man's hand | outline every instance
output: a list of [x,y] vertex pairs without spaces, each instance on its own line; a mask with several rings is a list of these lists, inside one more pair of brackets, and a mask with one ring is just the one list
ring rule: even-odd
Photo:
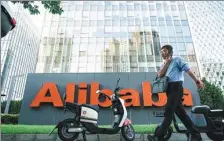
[[164,62],[164,64],[169,64],[171,62],[172,58],[170,55],[168,58],[167,56]]
[[199,80],[197,80],[196,83],[198,88],[204,88],[205,87],[203,82]]
[[196,77],[191,70],[188,70],[187,72],[190,77],[194,80],[198,88],[204,88],[205,87],[203,82],[200,80],[196,78]]
[[171,62],[172,58],[170,55],[169,57],[168,57],[165,59],[164,64],[161,70],[159,70],[158,74],[158,78],[159,77],[165,76],[164,75],[168,67],[170,62]]

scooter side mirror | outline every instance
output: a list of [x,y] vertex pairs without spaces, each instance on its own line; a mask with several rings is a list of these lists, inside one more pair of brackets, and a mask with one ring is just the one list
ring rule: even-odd
[[100,90],[97,90],[96,93],[99,94],[100,94]]
[[106,100],[106,96],[105,95],[101,93],[102,94],[99,94],[98,98],[99,102],[104,102]]
[[117,87],[120,80],[120,78],[117,79],[116,87]]
[[120,79],[119,77],[117,80],[117,83],[119,83]]

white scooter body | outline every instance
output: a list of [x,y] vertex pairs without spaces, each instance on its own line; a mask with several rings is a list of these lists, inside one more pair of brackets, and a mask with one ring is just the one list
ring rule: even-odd
[[[80,122],[83,123],[90,123],[97,124],[98,116],[98,111],[93,108],[92,108],[88,106],[88,107],[84,105],[81,106],[81,111]],[[126,107],[124,103],[124,100],[120,98],[118,98],[121,104],[123,111],[123,113],[121,121],[119,123],[118,127],[121,127],[125,125],[128,124],[130,124],[130,120],[127,119],[127,112]],[[116,99],[115,94],[112,94],[110,97],[111,101],[115,101]],[[118,118],[119,117],[115,116],[115,121],[117,120],[116,117]],[[125,120],[127,123],[125,124]],[[114,109],[112,110],[117,110],[115,109]]]

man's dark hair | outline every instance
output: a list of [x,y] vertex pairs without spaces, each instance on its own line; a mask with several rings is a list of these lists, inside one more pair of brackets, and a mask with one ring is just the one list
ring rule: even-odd
[[167,49],[169,53],[173,53],[173,47],[170,45],[166,45],[162,46],[161,50],[165,48],[166,49]]

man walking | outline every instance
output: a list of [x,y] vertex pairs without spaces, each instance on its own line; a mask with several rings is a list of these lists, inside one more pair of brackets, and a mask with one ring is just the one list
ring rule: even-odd
[[[202,139],[200,134],[198,130],[190,118],[187,114],[182,104],[181,100],[183,96],[183,86],[182,86],[184,79],[184,72],[186,72],[195,82],[198,88],[203,88],[204,86],[203,82],[196,78],[196,77],[192,72],[189,67],[187,63],[179,57],[172,57],[173,53],[173,49],[171,45],[166,45],[161,48],[162,59],[163,57],[164,61],[164,64],[163,64],[158,72],[158,77],[161,77],[165,75],[169,77],[168,84],[167,93],[166,91],[167,97],[167,102],[164,115],[165,117],[163,121],[158,129],[155,133],[155,139],[161,141],[163,138],[165,131],[167,131],[172,121],[172,117],[173,117],[175,113],[188,130],[190,134],[189,141],[201,141]],[[170,73],[165,73],[168,72]]]

